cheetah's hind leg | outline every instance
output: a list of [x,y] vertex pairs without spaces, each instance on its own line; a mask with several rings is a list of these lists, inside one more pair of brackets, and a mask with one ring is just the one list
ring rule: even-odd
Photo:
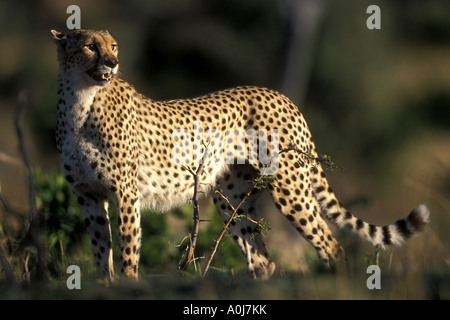
[[[254,189],[250,195],[237,210],[237,217],[231,222],[229,231],[244,255],[247,263],[247,270],[250,276],[254,279],[262,280],[270,278],[274,272],[275,268],[275,264],[270,257],[261,233],[260,227],[257,223],[258,217],[256,210],[256,203],[264,191]],[[236,209],[246,194],[250,192],[253,185],[252,180],[258,177],[256,170],[248,165],[235,165],[227,175],[222,180],[219,187],[221,189],[222,195],[215,193],[213,199],[216,207],[224,223],[226,223],[233,211],[229,203]]]
[[[269,188],[272,197],[276,206],[285,217],[289,220],[291,224],[315,249],[321,261],[326,269],[334,269],[338,262],[344,260],[344,252],[342,248],[334,237],[328,225],[321,215],[321,208],[312,191],[310,175],[308,168],[295,166],[298,155],[289,156],[286,152],[280,155],[280,165],[277,175],[277,183]],[[281,172],[291,172],[291,175],[282,175]],[[294,161],[288,160],[292,158]]]

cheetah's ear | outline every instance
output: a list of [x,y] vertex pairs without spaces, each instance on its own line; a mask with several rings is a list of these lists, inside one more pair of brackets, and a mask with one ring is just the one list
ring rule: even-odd
[[66,35],[61,32],[54,30],[52,30],[50,31],[52,39],[57,43],[61,41],[65,41],[67,39]]
[[51,30],[50,32],[51,34],[52,40],[57,44],[58,52],[63,52],[65,51],[67,36],[61,32],[55,30]]

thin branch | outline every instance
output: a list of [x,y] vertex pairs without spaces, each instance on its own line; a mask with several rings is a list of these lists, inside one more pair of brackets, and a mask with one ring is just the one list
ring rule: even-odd
[[229,227],[232,221],[236,218],[236,214],[238,210],[243,204],[251,194],[259,183],[263,176],[264,175],[259,175],[259,177],[255,180],[253,185],[249,192],[247,193],[238,205],[237,205],[235,209],[228,200],[221,192],[216,190],[228,203],[233,211],[225,225],[222,230],[218,238],[215,242],[215,245],[205,268],[205,270],[203,274],[203,278],[205,277],[210,267],[210,265],[213,259],[219,245],[222,239]]
[[25,140],[20,122],[28,102],[28,93],[26,90],[22,90],[18,96],[18,101],[16,109],[14,121],[20,149],[27,173],[28,181],[29,204],[30,206],[29,211],[30,223],[29,228],[27,231],[31,236],[34,245],[36,246],[38,255],[37,272],[37,280],[45,280],[47,275],[45,247],[40,238],[39,233],[39,229],[38,212],[35,200],[36,198],[36,190],[31,168],[32,168],[29,154],[25,144]]
[[185,271],[190,263],[196,259],[193,260],[195,248],[198,236],[199,224],[199,211],[198,196],[200,184],[200,178],[205,166],[206,160],[209,144],[205,146],[204,154],[201,163],[195,172],[189,167],[186,169],[194,176],[194,193],[192,201],[193,205],[193,220],[194,220],[192,236],[189,234],[189,242],[184,259],[180,262],[179,267],[180,270]]
[[29,154],[25,144],[25,140],[20,122],[28,102],[28,93],[26,90],[22,90],[18,96],[18,101],[14,121],[16,132],[18,138],[19,148],[25,165],[26,171],[28,178],[28,189],[30,209],[30,220],[32,224],[37,218],[37,211],[35,201],[35,187],[34,180],[32,175],[31,166],[31,162]]
[[[240,215],[235,215],[234,219],[243,218],[259,226],[259,227],[263,227],[262,226],[260,222],[253,219],[248,215],[247,214],[244,214]],[[233,211],[235,210],[233,206],[230,202],[228,198],[219,190],[214,191],[219,194],[227,203]],[[256,188],[257,186],[256,182],[254,186],[253,184],[253,188]]]

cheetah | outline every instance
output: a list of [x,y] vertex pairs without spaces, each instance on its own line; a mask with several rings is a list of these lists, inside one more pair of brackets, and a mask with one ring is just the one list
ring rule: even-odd
[[[356,217],[339,202],[328,183],[321,164],[310,160],[318,156],[307,125],[297,106],[281,93],[265,88],[245,86],[228,89],[195,98],[158,101],[145,97],[119,76],[118,41],[107,31],[79,30],[66,34],[51,29],[51,37],[56,44],[59,65],[56,138],[63,173],[82,210],[83,218],[91,240],[94,258],[100,274],[107,278],[113,279],[113,250],[110,221],[108,214],[108,200],[113,198],[117,202],[121,274],[137,279],[141,237],[141,208],[152,208],[158,211],[166,211],[190,201],[193,197],[194,177],[188,169],[196,170],[201,162],[205,161],[203,170],[199,176],[199,195],[205,195],[214,188],[220,188],[225,197],[213,193],[213,201],[223,221],[228,221],[232,206],[236,207],[246,194],[250,194],[237,213],[249,215],[252,219],[235,219],[228,230],[246,258],[248,274],[255,279],[268,279],[274,274],[275,266],[256,224],[260,216],[256,206],[258,201],[270,196],[278,209],[314,248],[325,268],[333,268],[342,257],[344,251],[334,237],[326,221],[351,230],[374,245],[399,245],[422,230],[429,220],[429,209],[421,203],[407,217],[385,226],[375,226]],[[262,174],[269,174],[276,177],[276,182],[267,186],[267,191],[253,188],[251,182]],[[295,145],[296,149],[280,152],[289,145]]]

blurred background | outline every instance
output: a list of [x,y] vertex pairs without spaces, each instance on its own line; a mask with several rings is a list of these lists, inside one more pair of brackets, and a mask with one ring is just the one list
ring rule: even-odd
[[[22,127],[37,186],[37,202],[49,251],[60,260],[62,271],[66,259],[80,263],[91,260],[88,241],[75,203],[71,200],[59,171],[59,161],[54,138],[56,115],[58,65],[56,59],[56,49],[49,36],[50,28],[66,32],[67,6],[75,4],[81,8],[81,27],[85,29],[107,29],[118,39],[120,46],[120,68],[122,76],[144,94],[154,99],[190,97],[238,85],[253,85],[269,87],[281,91],[297,104],[307,120],[319,153],[330,155],[343,169],[328,173],[328,178],[339,199],[358,217],[376,224],[387,224],[405,216],[420,203],[426,203],[431,210],[431,223],[422,236],[413,239],[400,249],[391,249],[384,256],[390,268],[404,272],[413,270],[448,269],[450,261],[450,21],[450,2],[443,0],[374,1],[328,0],[216,0],[87,1],[25,0],[0,2],[0,188],[2,203],[0,210],[0,240],[8,256],[33,260],[33,251],[15,250],[14,243],[26,225],[28,213],[28,183],[14,123],[15,110],[21,92],[26,106]],[[181,250],[172,245],[183,239],[172,229],[181,225],[187,236],[192,218],[190,208],[183,208],[170,215],[148,214],[144,218],[143,270],[154,272],[176,265]],[[267,218],[273,226],[267,240],[280,272],[308,272],[309,258],[300,236],[291,231],[281,234],[275,229],[288,226],[268,205]],[[245,264],[237,248],[224,246],[223,255],[217,257],[216,268],[227,267],[233,272],[245,272]],[[370,30],[366,27],[367,7],[375,3],[381,8],[381,30]],[[203,228],[212,229],[200,250],[208,251],[222,227],[218,221]],[[69,255],[71,247],[77,247],[81,248],[76,257]],[[209,215],[213,209],[206,204],[202,214]]]

